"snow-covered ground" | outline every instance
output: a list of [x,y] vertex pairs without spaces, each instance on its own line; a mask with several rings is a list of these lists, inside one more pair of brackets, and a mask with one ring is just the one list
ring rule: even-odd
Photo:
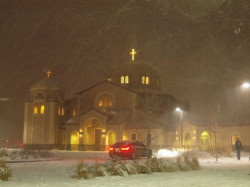
[[[201,167],[201,170],[196,171],[160,173],[155,173],[148,175],[144,174],[140,174],[122,177],[118,176],[98,177],[86,180],[87,179],[80,179],[72,178],[72,176],[76,174],[76,165],[80,162],[79,158],[69,159],[69,153],[60,152],[59,155],[63,155],[66,157],[62,160],[18,163],[8,163],[8,165],[13,171],[13,175],[8,182],[0,181],[0,186],[13,187],[67,187],[71,186],[75,187],[86,186],[90,187],[109,186],[152,187],[156,186],[163,187],[176,187],[183,186],[181,187],[196,186],[206,187],[214,186],[212,187],[223,186],[228,187],[233,186],[250,187],[250,161],[249,159],[250,153],[242,153],[242,157],[240,161],[236,159],[235,153],[232,153],[232,158],[224,157],[220,157],[216,163],[215,158],[206,153],[199,153],[198,156]],[[98,159],[98,153],[88,153],[89,158],[91,154],[96,156]],[[102,153],[101,158],[107,158],[107,153]],[[90,162],[93,161],[86,157],[86,161]],[[83,154],[76,151],[75,155],[79,154]]]

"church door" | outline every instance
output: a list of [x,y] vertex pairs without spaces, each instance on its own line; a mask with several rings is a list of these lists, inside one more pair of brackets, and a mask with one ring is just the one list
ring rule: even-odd
[[100,150],[101,138],[101,129],[95,129],[95,142],[96,150]]

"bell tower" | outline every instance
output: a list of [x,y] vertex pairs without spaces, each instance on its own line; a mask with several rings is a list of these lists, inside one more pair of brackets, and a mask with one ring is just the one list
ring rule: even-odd
[[51,76],[52,73],[49,69],[46,73],[46,77],[42,80],[32,86],[30,90],[31,94],[30,100],[25,103],[24,122],[23,142],[25,147],[40,149],[50,149],[54,148],[58,146],[58,129],[60,121],[64,116],[64,89],[59,86],[58,83],[53,80]]

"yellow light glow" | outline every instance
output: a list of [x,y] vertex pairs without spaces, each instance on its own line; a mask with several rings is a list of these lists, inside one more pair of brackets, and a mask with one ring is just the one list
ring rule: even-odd
[[109,106],[112,106],[112,101],[113,100],[109,99]]
[[46,74],[47,72],[47,77],[50,78],[52,72],[50,71],[52,70],[47,70]]
[[43,114],[44,114],[45,107],[46,106],[42,105],[40,107],[40,113]]
[[60,115],[60,113],[61,109],[59,105],[58,110],[58,115]]
[[36,105],[34,105],[34,114],[38,114],[38,106]]
[[83,130],[81,129],[79,129],[79,135],[81,139],[83,136]]
[[129,82],[129,77],[127,76],[125,76],[125,83],[128,84]]
[[108,78],[108,81],[112,81],[112,79],[110,78]]
[[125,83],[125,79],[124,76],[121,76],[121,84],[124,84]]
[[150,77],[146,76],[146,84],[149,84],[149,78]]
[[136,60],[135,59],[135,56],[137,53],[133,48],[132,51],[130,53],[132,57],[132,61]]
[[142,84],[145,84],[145,76],[142,76]]
[[61,115],[64,115],[65,111],[64,112],[64,107],[62,107],[61,110]]

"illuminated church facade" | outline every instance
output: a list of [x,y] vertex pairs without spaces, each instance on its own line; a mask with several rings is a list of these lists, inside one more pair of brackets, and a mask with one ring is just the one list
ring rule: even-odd
[[[215,140],[215,134],[211,129],[211,125],[198,125],[186,120],[182,120],[182,112],[189,110],[188,103],[179,101],[172,96],[161,92],[161,83],[156,70],[153,66],[144,62],[136,61],[134,57],[136,51],[132,50],[130,54],[132,55],[132,60],[113,67],[107,72],[105,80],[75,94],[74,98],[67,100],[63,99],[65,90],[58,85],[51,77],[51,72],[48,70],[46,78],[33,85],[30,90],[31,94],[30,98],[25,104],[23,142],[25,148],[48,149],[78,150],[82,151],[89,150],[106,150],[108,146],[122,140],[139,140],[149,145],[154,149],[177,146],[204,146],[214,144]],[[233,134],[229,127],[228,134],[229,138],[233,135],[238,136],[238,134]],[[181,108],[181,113],[175,110],[177,107]],[[226,131],[222,130],[220,134]],[[217,136],[218,141],[221,138]],[[230,142],[235,141],[230,139]]]

